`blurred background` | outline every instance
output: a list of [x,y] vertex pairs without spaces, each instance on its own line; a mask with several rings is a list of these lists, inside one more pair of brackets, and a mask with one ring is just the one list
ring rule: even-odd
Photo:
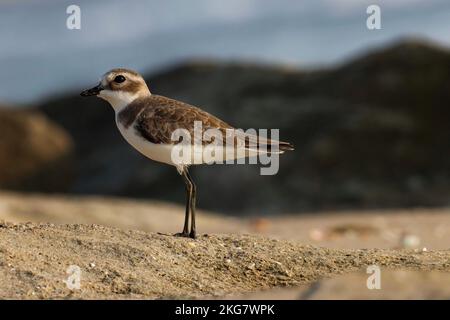
[[[80,90],[94,85],[101,75],[113,67],[128,67],[145,74],[151,91],[197,105],[240,128],[279,128],[282,140],[292,141],[297,150],[281,157],[280,170],[276,176],[259,176],[259,166],[205,166],[192,169],[199,188],[199,207],[224,214],[259,216],[327,210],[448,206],[450,187],[450,108],[450,2],[443,0],[422,1],[416,0],[376,1],[381,8],[381,30],[368,30],[366,9],[373,1],[345,0],[277,1],[260,0],[126,1],[42,1],[0,1],[0,136],[0,187],[5,190],[45,193],[103,195],[162,200],[183,204],[185,187],[173,168],[148,161],[125,143],[115,126],[112,110],[105,101],[78,97]],[[81,30],[66,29],[67,6],[75,3],[81,7]]]

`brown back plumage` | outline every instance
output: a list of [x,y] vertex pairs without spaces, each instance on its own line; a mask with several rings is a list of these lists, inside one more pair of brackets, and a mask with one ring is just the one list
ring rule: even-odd
[[[128,128],[134,123],[134,128],[138,134],[150,142],[157,144],[174,144],[178,142],[172,140],[172,133],[177,129],[186,129],[194,138],[194,121],[201,121],[203,131],[210,129],[218,129],[222,133],[223,139],[222,143],[227,143],[226,138],[232,131],[234,135],[233,140],[235,145],[240,144],[245,144],[245,147],[251,147],[258,148],[263,144],[269,152],[271,148],[279,144],[279,151],[293,150],[293,146],[288,143],[269,140],[246,134],[235,133],[234,128],[225,122],[210,114],[194,106],[169,98],[157,95],[152,95],[145,97],[136,99],[118,114],[118,118],[122,125]],[[195,143],[212,143],[203,140]]]

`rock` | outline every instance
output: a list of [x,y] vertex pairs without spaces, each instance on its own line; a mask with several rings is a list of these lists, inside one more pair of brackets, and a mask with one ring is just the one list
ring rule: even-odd
[[416,248],[420,245],[421,241],[421,239],[417,236],[413,234],[405,233],[403,233],[400,238],[400,245],[401,247],[411,249]]
[[71,184],[73,164],[71,160],[73,145],[70,136],[58,125],[49,120],[45,115],[38,111],[4,108],[0,108],[0,156],[0,188],[20,190],[57,191],[65,191]]

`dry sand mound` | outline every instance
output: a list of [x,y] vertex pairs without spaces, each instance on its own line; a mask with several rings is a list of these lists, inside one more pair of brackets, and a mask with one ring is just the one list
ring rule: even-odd
[[[292,286],[311,282],[321,278],[359,270],[367,265],[374,264],[394,269],[450,271],[450,251],[418,252],[403,250],[389,250],[369,249],[347,250],[327,249],[303,245],[292,242],[247,235],[202,235],[196,240],[139,231],[128,231],[96,225],[17,224],[1,223],[0,228],[0,298],[198,298],[241,293],[281,286]],[[70,291],[64,281],[68,276],[65,271],[71,264],[81,268],[81,290]]]

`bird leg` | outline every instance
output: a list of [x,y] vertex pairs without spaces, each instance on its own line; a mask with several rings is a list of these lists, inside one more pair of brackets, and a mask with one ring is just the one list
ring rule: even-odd
[[188,237],[190,236],[188,229],[189,225],[189,217],[191,208],[192,194],[192,188],[193,190],[192,184],[189,178],[188,177],[187,169],[184,169],[181,174],[183,178],[186,185],[186,201],[185,218],[183,230],[181,233],[174,234],[177,236]]
[[196,200],[196,193],[197,189],[195,183],[186,168],[186,174],[188,179],[189,179],[191,187],[191,198],[190,202],[191,218],[191,228],[189,236],[194,239],[196,238],[196,227],[195,220]]

